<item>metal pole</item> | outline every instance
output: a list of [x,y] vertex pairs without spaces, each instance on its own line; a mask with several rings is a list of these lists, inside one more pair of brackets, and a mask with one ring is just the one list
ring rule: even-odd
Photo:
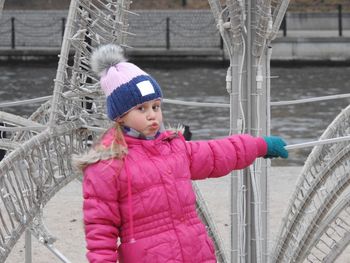
[[11,48],[14,49],[15,47],[15,18],[13,17],[11,17]]
[[342,24],[342,6],[340,3],[338,6],[338,29],[339,35],[341,38],[343,29]]
[[[230,198],[231,202],[231,215],[230,219],[231,223],[231,263],[235,263],[240,262],[240,257],[242,256],[240,253],[240,245],[238,241],[239,239],[241,228],[244,226],[238,225],[240,213],[239,208],[238,199],[238,195],[239,191],[243,191],[242,187],[240,187],[241,183],[241,179],[243,174],[241,171],[233,171],[230,176],[231,184]],[[231,72],[231,90],[229,90],[230,96],[230,134],[237,134],[241,132],[241,128],[238,123],[240,118],[239,107],[239,88],[240,84],[239,80],[242,76],[241,68],[241,64],[243,60],[243,56],[237,52],[232,56],[230,58],[231,64],[229,69]]]
[[[253,88],[254,83],[252,79],[254,69],[253,68],[252,46],[253,34],[253,19],[254,19],[252,10],[255,10],[255,0],[250,0],[252,1],[248,1],[247,10],[247,15],[246,26],[247,30],[246,45],[247,49],[246,56],[246,90],[242,89],[242,98],[244,98],[245,104],[243,104],[244,113],[246,117],[246,132],[250,134],[252,133],[252,124],[253,120],[252,111],[251,107],[252,107],[251,95]],[[245,169],[243,174],[244,178],[244,182],[246,191],[245,195],[246,201],[246,216],[246,242],[245,246],[246,256],[244,262],[248,263],[252,263],[256,255],[255,251],[254,234],[253,228],[254,218],[254,206],[252,209],[252,204],[254,200],[252,189],[252,184],[251,179],[249,175],[249,169]]]
[[65,29],[66,19],[64,16],[61,21],[62,21],[61,26],[61,32],[62,42],[63,40]]
[[283,30],[283,36],[286,37],[287,35],[287,24],[286,13],[283,18],[282,24]]
[[44,244],[57,258],[61,260],[61,262],[67,263],[71,263],[71,261],[70,261],[58,250],[51,244]]
[[26,230],[25,231],[25,263],[32,263],[32,242],[31,233],[28,229]]
[[170,48],[170,19],[168,16],[166,19],[166,49],[169,50]]
[[[5,157],[6,153],[7,152],[3,149],[0,149],[0,161]],[[4,131],[0,131],[0,140],[6,138],[6,132]],[[0,122],[0,126],[4,126],[4,123],[2,122]]]
[[0,19],[1,17],[3,8],[5,0],[0,0]]
[[[255,57],[253,51],[258,29],[256,28],[255,24],[258,19],[257,14],[254,10],[257,10],[258,0],[248,1],[246,26],[247,30],[246,45],[247,49],[246,56],[246,89],[243,94],[245,101],[244,109],[246,118],[246,132],[254,136],[260,136],[267,131],[268,120],[267,119],[268,114],[267,105],[267,79],[269,79],[269,55],[265,45],[259,57]],[[250,173],[254,170],[245,169],[244,174],[246,189],[246,258],[243,262],[251,263],[262,262],[266,262],[267,252],[267,186],[267,162],[260,159],[255,162],[255,166],[257,174],[253,175]],[[255,195],[253,186],[259,189],[260,194]],[[258,176],[257,180],[253,176]]]
[[[269,184],[268,179],[270,164],[270,160],[262,160],[261,175],[261,193],[262,203],[261,207],[262,215],[262,233],[263,245],[262,243],[263,255],[262,262],[270,262],[269,258],[268,249],[269,251],[268,240],[269,236],[268,235],[269,226],[268,221],[268,196],[269,190],[268,186]],[[265,82],[264,80],[265,87],[263,92],[261,108],[261,113],[264,113],[264,116],[260,116],[261,120],[265,120],[264,122],[262,121],[261,122],[263,126],[262,129],[263,134],[270,135],[270,120],[271,115],[270,110],[270,74],[271,76],[270,64],[272,53],[272,46],[267,46],[266,53],[266,57],[264,65],[265,73]]]
[[67,53],[71,45],[69,38],[73,35],[73,22],[76,16],[76,11],[78,8],[78,1],[71,1],[67,18],[67,23],[68,27],[66,27],[64,34],[58,66],[56,73],[54,89],[53,95],[51,103],[50,115],[48,123],[49,128],[51,129],[55,126],[56,118],[58,113],[59,101],[64,87],[65,73],[65,66],[67,65],[68,57]]

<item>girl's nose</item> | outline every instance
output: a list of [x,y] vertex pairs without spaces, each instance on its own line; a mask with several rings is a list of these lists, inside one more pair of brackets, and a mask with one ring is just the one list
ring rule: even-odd
[[156,119],[155,118],[156,114],[155,113],[153,110],[149,110],[147,115],[147,119],[150,120]]

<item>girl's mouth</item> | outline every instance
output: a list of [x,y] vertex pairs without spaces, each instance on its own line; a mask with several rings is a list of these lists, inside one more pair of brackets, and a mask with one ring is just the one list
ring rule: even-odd
[[159,128],[159,125],[157,123],[153,123],[149,126],[153,129],[155,129]]

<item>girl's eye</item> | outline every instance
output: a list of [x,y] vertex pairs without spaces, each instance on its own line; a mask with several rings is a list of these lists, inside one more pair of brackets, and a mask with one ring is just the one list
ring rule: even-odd
[[154,111],[155,109],[156,111],[160,109],[160,105],[155,105],[152,107]]
[[146,109],[142,106],[140,106],[139,105],[138,110],[143,111]]

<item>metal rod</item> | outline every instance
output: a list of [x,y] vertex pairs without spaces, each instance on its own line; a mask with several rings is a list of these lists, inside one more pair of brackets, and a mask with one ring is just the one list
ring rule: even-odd
[[32,239],[30,230],[26,229],[25,232],[25,263],[32,263]]
[[[270,102],[270,106],[281,106],[297,104],[308,103],[328,100],[350,98],[350,93],[345,94],[331,95],[305,99],[285,101],[274,102]],[[207,102],[185,101],[170,99],[163,99],[164,103],[181,105],[201,107],[208,107],[229,108],[231,104],[221,103]],[[12,107],[21,105],[25,105],[35,103],[46,101],[52,98],[52,94],[48,96],[40,97],[37,98],[18,101],[0,103],[0,108],[8,107]]]
[[280,28],[282,20],[286,15],[286,11],[288,7],[289,3],[290,0],[280,0],[277,5],[273,14],[273,21],[272,32],[269,37],[269,40],[272,40],[276,38]]
[[54,127],[58,110],[60,97],[64,87],[64,83],[66,70],[66,66],[68,63],[68,53],[71,45],[70,38],[73,34],[74,21],[78,7],[78,1],[71,1],[67,18],[67,25],[64,34],[63,42],[61,48],[60,57],[56,73],[54,89],[50,114],[48,124],[49,127],[52,128]]
[[0,0],[0,19],[2,15],[2,12],[5,0]]
[[293,150],[295,149],[311,147],[319,145],[334,143],[339,142],[350,140],[350,135],[346,136],[334,138],[321,140],[320,140],[303,143],[296,144],[290,145],[285,146],[285,149],[289,150]]
[[70,261],[58,250],[51,244],[44,244],[55,256],[63,262],[66,263],[71,263],[71,261]]
[[350,97],[350,93],[346,93],[348,94],[342,94],[325,96],[310,98],[297,100],[283,101],[275,102],[271,102],[271,106],[278,106],[289,105],[305,103],[321,101],[328,100],[345,98],[349,98]]
[[61,32],[62,41],[63,41],[65,29],[66,19],[65,17],[62,17]]
[[52,98],[51,94],[50,96],[38,97],[38,98],[23,100],[19,101],[7,102],[0,103],[0,108],[15,107],[13,106],[25,105],[32,104],[40,102],[46,101]]
[[166,19],[166,49],[169,50],[170,48],[170,19],[168,16]]
[[14,49],[15,47],[15,18],[13,17],[11,17],[11,48]]
[[338,6],[338,27],[339,35],[341,38],[343,29],[342,24],[342,6],[340,3]]
[[288,15],[285,14],[282,21],[283,35],[285,38],[287,35],[287,21],[286,16]]
[[[252,102],[253,104],[251,95],[255,90],[255,81],[253,81],[253,76],[255,76],[255,71],[253,63],[252,48],[254,36],[255,30],[253,29],[254,17],[252,10],[256,10],[256,0],[251,0],[253,1],[248,1],[247,8],[247,18],[246,23],[247,35],[246,48],[247,46],[246,59],[246,89],[242,90],[244,94],[242,96],[246,101],[244,108],[246,118],[246,126],[247,128],[245,132],[252,134],[253,130],[252,128],[255,128],[256,116],[252,115]],[[256,245],[254,241],[255,237],[253,227],[255,215],[254,206],[253,204],[254,200],[254,195],[252,189],[252,183],[251,179],[249,175],[249,171],[246,167],[243,172],[244,179],[244,183],[246,187],[246,194],[245,192],[246,204],[245,214],[246,220],[246,232],[245,257],[242,258],[243,262],[250,263],[256,262]]]
[[[5,126],[4,125],[4,123],[2,122],[0,122],[0,142],[2,142],[4,138],[5,140],[6,138],[6,132],[1,130],[1,127]],[[6,150],[2,149],[0,149],[0,161],[4,158],[6,154]]]
[[[238,125],[239,115],[239,100],[240,84],[241,86],[240,80],[242,72],[241,64],[244,59],[243,55],[237,53],[230,57],[232,66],[229,67],[228,72],[230,74],[226,79],[230,87],[230,134],[235,134],[241,132],[241,125]],[[231,211],[230,215],[231,227],[231,262],[236,263],[240,255],[239,252],[238,236],[239,228],[238,224],[240,215],[237,200],[238,196],[238,192],[240,188],[238,178],[240,175],[237,171],[233,171],[230,176],[231,182],[230,198],[231,202]]]
[[[269,214],[268,210],[269,190],[269,184],[268,180],[270,173],[270,161],[266,159],[262,160],[262,164],[261,171],[262,169],[261,180],[261,188],[262,210],[262,234],[261,238],[263,239],[263,255],[262,262],[269,262],[269,237],[268,233],[269,227],[269,223],[268,219]],[[265,110],[266,114],[265,119],[265,126],[263,131],[266,135],[270,135],[271,123],[271,111],[270,102],[271,94],[270,90],[271,86],[270,78],[271,72],[271,67],[270,63],[272,54],[272,50],[271,46],[267,43],[266,53],[265,66],[266,70],[265,77],[265,85],[264,107],[261,111]]]

